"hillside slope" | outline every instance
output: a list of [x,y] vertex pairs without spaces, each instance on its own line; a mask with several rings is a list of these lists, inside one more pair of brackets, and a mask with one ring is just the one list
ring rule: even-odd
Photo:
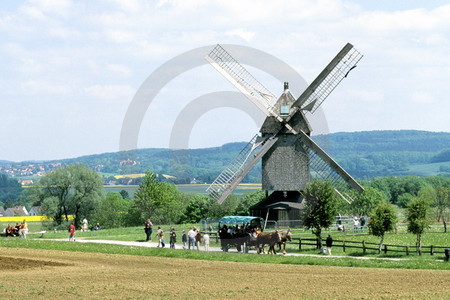
[[[445,159],[450,148],[450,133],[407,130],[399,131],[373,131],[345,133],[336,133],[325,135],[316,136],[312,138],[352,175],[357,178],[368,178],[382,176],[405,175],[409,174],[420,175],[415,173],[420,169],[426,169],[426,165],[433,163],[433,167],[427,169],[427,175],[450,175],[448,164]],[[156,173],[163,174],[169,174],[177,178],[177,183],[189,183],[194,177],[200,182],[206,182],[210,183],[244,146],[246,143],[230,143],[219,147],[183,150],[173,150],[160,148],[142,149],[131,151],[98,154],[69,159],[32,163],[23,162],[4,165],[0,167],[0,172],[4,172],[7,168],[19,170],[26,168],[27,172],[15,176],[32,176],[36,169],[48,171],[61,166],[74,163],[82,163],[97,171],[106,174],[128,174],[143,173],[149,169]],[[244,180],[244,182],[260,182],[261,167],[259,163]],[[413,166],[420,165],[419,169]],[[442,164],[436,163],[437,159]]]

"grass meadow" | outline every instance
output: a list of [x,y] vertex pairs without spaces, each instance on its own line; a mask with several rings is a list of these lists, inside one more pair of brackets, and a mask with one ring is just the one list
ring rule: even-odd
[[[361,249],[347,248],[345,253],[341,247],[333,247],[333,254],[340,257],[312,256],[299,256],[265,255],[230,253],[176,250],[101,244],[79,243],[74,243],[46,240],[47,239],[68,239],[68,233],[64,231],[47,231],[42,239],[39,235],[29,235],[30,239],[10,238],[0,238],[0,247],[42,249],[49,249],[67,251],[96,252],[101,253],[172,257],[189,259],[269,263],[319,265],[341,266],[346,267],[391,268],[422,269],[439,269],[450,270],[450,262],[444,262],[444,254],[431,255],[426,252],[420,256],[414,253],[409,255],[398,253],[378,254],[378,251],[369,250],[363,253]],[[130,227],[126,228],[104,229],[97,231],[89,231],[85,232],[77,231],[76,238],[80,239],[133,241],[144,242],[145,233],[142,227]],[[294,239],[286,248],[289,254],[303,254],[316,255],[320,252],[312,246],[304,246],[299,251],[298,238],[309,238],[314,237],[309,230],[293,229]],[[325,231],[323,235],[324,239],[330,233],[335,241],[340,240],[363,242],[362,241],[378,243],[380,239],[366,233],[342,233]],[[423,246],[435,246],[450,247],[450,233],[429,232],[423,235]],[[385,244],[406,245],[415,246],[415,236],[407,233],[388,233],[385,238]],[[192,226],[198,226],[198,224],[184,224],[180,225],[173,225],[178,235],[177,242],[181,241],[182,230],[187,230]],[[29,222],[30,232],[37,232],[43,229],[40,222]],[[373,258],[398,258],[403,259],[398,261],[379,259],[355,259],[360,257]],[[212,236],[211,246],[220,247],[219,243]],[[161,225],[162,229],[167,233],[171,225]],[[5,224],[1,223],[2,229]]]

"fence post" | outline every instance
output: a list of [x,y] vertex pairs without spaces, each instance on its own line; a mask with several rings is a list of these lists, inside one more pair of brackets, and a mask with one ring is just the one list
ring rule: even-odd
[[387,251],[387,246],[385,243],[384,248],[384,253],[386,254],[388,250]]
[[406,255],[409,255],[409,246],[405,246]]
[[299,250],[301,250],[301,238],[299,236]]
[[366,254],[366,247],[364,239],[362,242],[363,252],[363,254]]
[[434,255],[434,251],[433,246],[432,244],[430,247],[430,255]]
[[345,254],[345,249],[346,251],[345,246],[345,242],[344,240],[342,245],[343,247],[343,251]]

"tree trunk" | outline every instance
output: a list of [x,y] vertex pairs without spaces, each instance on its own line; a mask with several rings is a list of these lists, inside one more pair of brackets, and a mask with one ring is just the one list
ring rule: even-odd
[[382,247],[384,240],[384,235],[382,235],[381,238],[380,244],[379,245],[378,254],[381,254]]
[[416,244],[417,250],[417,254],[421,255],[422,251],[421,250],[421,234],[417,234],[417,239]]
[[313,230],[313,234],[315,234],[317,239],[317,246],[316,244],[317,249],[322,249],[322,243],[321,232],[321,228],[315,228],[317,229]]
[[446,219],[443,219],[444,231],[444,233],[447,233],[447,224],[445,220]]

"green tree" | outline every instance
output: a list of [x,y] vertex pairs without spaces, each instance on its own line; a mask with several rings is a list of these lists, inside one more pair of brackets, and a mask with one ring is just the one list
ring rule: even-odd
[[128,223],[129,219],[128,214],[130,210],[131,205],[131,201],[123,198],[119,193],[108,193],[104,199],[103,199],[98,208],[92,223],[100,223],[103,228],[110,228],[125,227],[130,225]]
[[409,233],[415,234],[417,238],[416,241],[416,246],[417,252],[420,256],[421,252],[422,240],[422,236],[425,231],[430,225],[430,219],[429,215],[430,209],[430,202],[426,195],[416,197],[408,204],[406,216],[407,217],[408,225],[407,229]]
[[[20,195],[22,191],[22,187],[20,183],[14,178],[10,178],[6,175],[4,174],[0,174],[0,202],[4,203],[8,200],[10,200],[10,203],[17,204],[17,200]],[[13,206],[14,205],[10,205],[9,207]]]
[[241,215],[245,216],[250,214],[250,207],[258,203],[264,199],[265,199],[265,191],[261,190],[255,192],[245,193],[238,203],[236,210],[236,215]]
[[338,196],[329,182],[325,181],[315,180],[307,184],[306,190],[304,194],[305,198],[305,205],[303,217],[304,221],[304,226],[308,229],[312,229],[313,234],[315,234],[318,240],[318,247],[322,248],[322,235],[321,237],[322,228],[328,228],[334,223],[337,212],[337,205],[339,201]]
[[438,222],[442,221],[444,226],[444,232],[447,232],[447,226],[446,219],[448,216],[448,210],[450,210],[450,190],[449,188],[440,186],[436,188],[436,197],[434,203],[436,213],[436,217]]
[[156,224],[170,224],[179,222],[184,212],[184,207],[181,193],[174,184],[156,181],[156,175],[148,170],[145,176],[134,196],[134,203],[141,213],[141,221],[149,218]]
[[398,201],[397,203],[399,207],[406,208],[411,200],[416,196],[414,196],[408,193],[404,193],[398,196]]
[[386,201],[386,194],[381,191],[375,188],[371,187],[365,187],[364,191],[355,195],[354,197],[354,201],[349,205],[350,209],[349,209],[351,214],[357,216],[368,216],[373,209],[382,201]]
[[78,164],[71,165],[46,173],[33,188],[38,190],[33,195],[38,195],[44,205],[44,213],[49,217],[53,219],[56,225],[60,225],[65,221],[69,220],[68,216],[73,213],[75,224],[80,224],[81,218],[91,218],[97,206],[104,195],[103,182],[100,176],[94,171],[83,165]]
[[201,219],[205,219],[210,217],[211,211],[211,207],[213,204],[213,199],[209,197],[200,195],[189,195],[187,199],[187,204],[184,215],[181,221],[184,223],[198,223]]
[[130,197],[128,191],[127,191],[123,189],[119,192],[119,193],[123,199],[130,199]]
[[220,217],[230,215],[234,215],[236,214],[236,210],[239,204],[239,199],[235,194],[231,194],[224,200],[222,204],[220,204],[214,200],[211,206],[210,215],[210,217]]
[[380,237],[379,252],[380,254],[384,240],[385,234],[386,232],[394,230],[397,220],[395,209],[393,205],[386,201],[381,201],[375,208],[372,212],[370,216],[369,227],[371,234],[377,237]]

